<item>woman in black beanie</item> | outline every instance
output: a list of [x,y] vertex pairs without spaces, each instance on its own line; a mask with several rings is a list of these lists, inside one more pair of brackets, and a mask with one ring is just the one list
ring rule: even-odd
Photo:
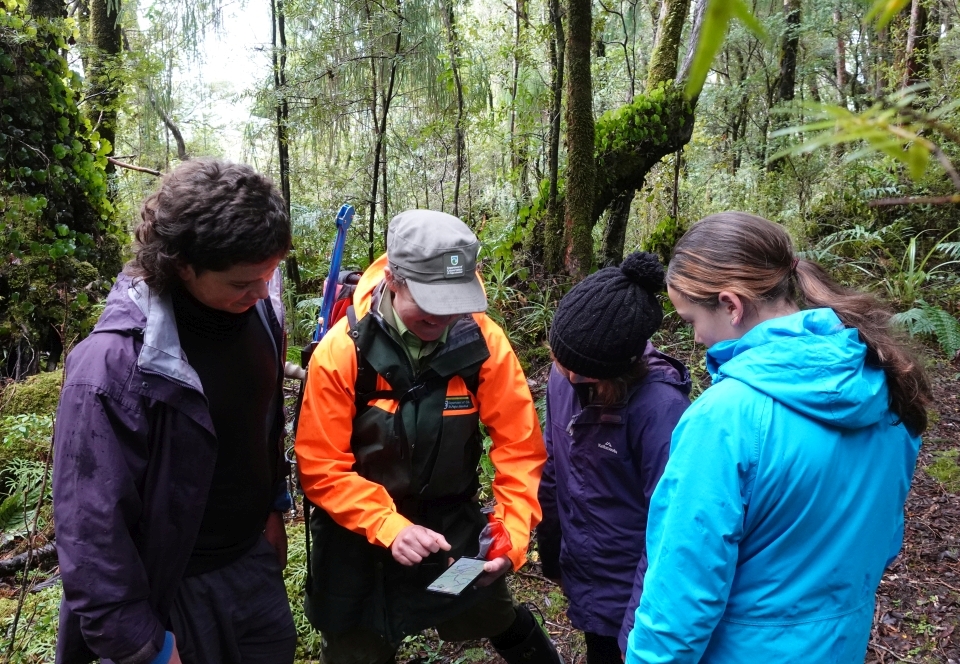
[[555,362],[548,383],[545,435],[548,458],[538,494],[544,517],[538,528],[538,544],[544,575],[560,582],[569,600],[568,615],[573,625],[585,633],[588,664],[619,664],[640,598],[646,569],[645,538],[648,503],[667,461],[672,431],[689,403],[690,375],[682,363],[656,350],[648,340],[662,324],[663,311],[656,294],[664,290],[664,269],[654,254],[638,252],[628,256],[619,267],[603,268],[576,285],[560,302],[548,337]]

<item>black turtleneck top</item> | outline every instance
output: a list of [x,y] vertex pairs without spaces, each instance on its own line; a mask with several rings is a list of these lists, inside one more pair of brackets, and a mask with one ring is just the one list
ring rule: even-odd
[[275,460],[268,441],[275,419],[279,366],[273,343],[255,307],[239,315],[207,307],[181,288],[174,290],[172,299],[181,345],[188,362],[197,371],[207,400],[218,443],[216,465],[198,536],[185,575],[189,576],[224,567],[251,549],[262,533],[273,502],[273,471]]

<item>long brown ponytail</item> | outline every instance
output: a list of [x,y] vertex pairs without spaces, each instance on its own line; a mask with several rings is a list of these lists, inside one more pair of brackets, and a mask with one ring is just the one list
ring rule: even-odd
[[926,407],[932,400],[929,382],[921,366],[891,327],[892,312],[875,297],[837,284],[816,262],[795,258],[789,235],[779,226],[758,216],[740,212],[725,212],[707,217],[692,226],[677,244],[667,272],[667,284],[693,303],[713,309],[719,306],[718,294],[725,290],[733,292],[752,302],[776,302],[788,298],[802,308],[831,307],[846,327],[857,329],[860,337],[867,347],[867,364],[883,369],[887,377],[891,409],[912,434],[918,435],[927,428]]

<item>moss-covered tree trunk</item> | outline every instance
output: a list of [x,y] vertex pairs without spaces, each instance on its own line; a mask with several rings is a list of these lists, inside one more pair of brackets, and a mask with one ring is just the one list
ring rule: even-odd
[[646,83],[646,90],[651,90],[660,84],[673,80],[677,74],[679,49],[683,26],[689,10],[690,0],[666,0],[662,3],[658,24],[655,44],[648,71]]
[[17,379],[57,365],[65,344],[88,332],[97,316],[92,306],[108,290],[112,279],[120,267],[121,239],[127,236],[113,221],[113,210],[107,199],[106,160],[93,139],[77,104],[88,92],[60,54],[69,48],[68,40],[73,31],[55,16],[40,15],[28,20],[18,8],[0,12],[0,254],[6,258],[0,262],[0,375]]
[[[618,263],[624,252],[626,220],[623,216],[623,200],[633,199],[633,192],[642,188],[647,174],[663,157],[682,148],[692,137],[695,102],[684,97],[681,85],[673,84],[678,70],[678,59],[683,26],[690,9],[690,0],[662,0],[657,35],[648,73],[645,93],[635,97],[632,103],[606,114],[597,121],[596,148],[596,179],[592,223],[596,223],[612,204],[619,209],[619,213],[611,212],[607,221],[615,226],[605,231],[602,261],[606,264]],[[691,33],[697,35],[699,26],[695,24]],[[699,21],[704,14],[699,10],[695,15]]]
[[614,200],[609,209],[609,216],[603,238],[601,253],[601,267],[617,266],[622,262],[627,228],[631,206],[636,193],[635,188],[624,191]]
[[568,159],[566,175],[566,198],[564,224],[566,243],[564,263],[567,272],[574,277],[582,277],[589,273],[593,260],[593,247],[592,238],[595,173],[596,167],[594,148],[594,121],[592,107],[591,57],[592,17],[591,0],[568,0],[568,23],[566,51],[567,65],[567,139]]
[[[89,6],[90,10],[89,25],[92,50],[89,59],[89,91],[87,97],[89,101],[89,116],[92,124],[97,130],[101,138],[108,142],[111,148],[108,154],[113,154],[116,136],[117,110],[117,100],[121,91],[122,81],[120,58],[122,48],[121,27],[119,21],[121,0],[90,0]],[[109,173],[113,166],[108,166]]]

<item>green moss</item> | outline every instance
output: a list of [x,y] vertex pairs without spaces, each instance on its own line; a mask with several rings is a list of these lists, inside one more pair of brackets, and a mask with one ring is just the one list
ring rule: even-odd
[[15,383],[7,387],[0,395],[0,416],[8,416],[26,414],[52,415],[56,411],[63,374],[61,369],[53,372],[44,372],[28,378],[23,383]]
[[935,454],[936,460],[925,469],[928,474],[942,484],[944,489],[951,493],[960,494],[960,464],[958,464],[958,457],[960,454],[956,449],[951,451],[939,452]]

